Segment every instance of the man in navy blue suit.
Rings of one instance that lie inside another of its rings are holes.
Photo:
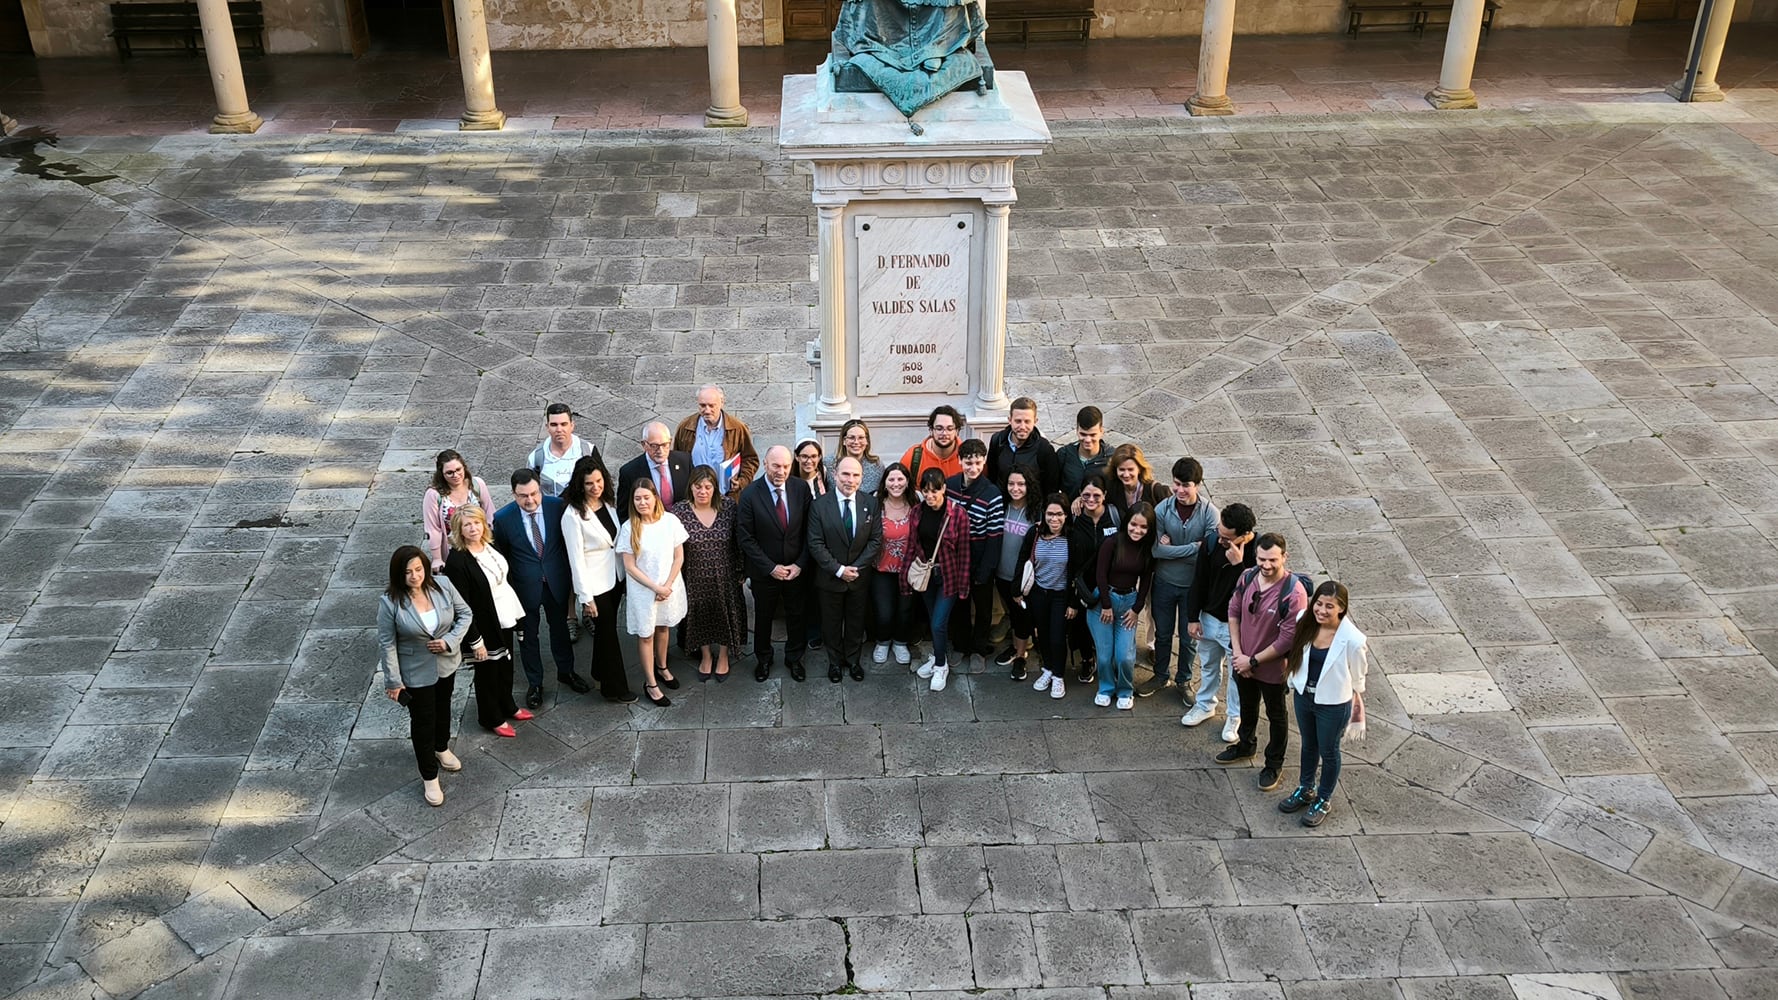
[[[581,694],[591,690],[589,683],[574,672],[573,650],[563,623],[574,600],[573,583],[561,526],[564,503],[559,497],[544,496],[537,472],[527,468],[516,470],[510,478],[514,501],[502,507],[493,517],[492,543],[509,562],[511,583],[525,609],[526,617],[519,622],[521,660],[528,684],[526,704],[531,709],[542,707],[543,671],[540,652],[540,632],[544,622],[550,622],[551,650],[560,683]]]

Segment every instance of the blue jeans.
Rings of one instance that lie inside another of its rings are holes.
[[[1220,691],[1227,687],[1228,719],[1238,719],[1241,714],[1239,693],[1228,676],[1232,671],[1229,628],[1228,623],[1201,612],[1199,621],[1203,636],[1196,642],[1201,671],[1201,678],[1194,705],[1214,713]]]
[[[1353,705],[1351,701],[1339,704],[1315,704],[1312,695],[1295,694],[1295,711],[1302,743],[1299,784],[1307,787],[1316,781],[1318,765],[1320,774],[1317,792],[1319,799],[1327,800],[1336,787],[1342,764],[1341,740],[1350,721]]]
[[[1156,577],[1151,592],[1151,609],[1154,626],[1154,680],[1164,683],[1174,680],[1171,673],[1172,647],[1176,636],[1185,637],[1188,623],[1185,619],[1185,605],[1189,587],[1170,584]],[[1177,683],[1183,686],[1190,680],[1194,643],[1188,640],[1181,643],[1177,677]]]
[[[1097,655],[1100,694],[1121,697],[1134,697],[1133,675],[1135,662],[1136,629],[1123,624],[1124,615],[1134,607],[1138,596],[1135,591],[1121,593],[1114,591],[1109,595],[1113,622],[1103,623],[1100,609],[1088,609],[1089,627],[1093,633]]]
[[[949,630],[948,626],[953,608],[958,604],[958,598],[944,594],[944,582],[941,570],[934,564],[927,589],[919,594],[923,601],[928,613],[935,666],[947,664]]]

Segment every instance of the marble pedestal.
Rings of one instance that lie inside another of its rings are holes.
[[[811,162],[819,229],[820,337],[810,351],[819,368],[818,393],[798,409],[799,435],[819,437],[831,451],[841,425],[855,417],[868,421],[878,455],[897,455],[924,436],[926,415],[946,402],[963,412],[975,434],[984,437],[1006,422],[1009,401],[1003,387],[1006,338],[1006,266],[1015,159],[1043,152],[1051,137],[1024,73],[999,71],[987,93],[955,92],[915,115],[921,134],[879,93],[834,93],[825,63],[816,74],[785,77],[779,143],[787,157]]]

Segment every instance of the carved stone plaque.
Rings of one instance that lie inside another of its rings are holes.
[[[968,320],[974,305],[970,283],[970,246],[975,224],[969,213],[930,217],[854,216],[854,231],[857,241],[857,318],[858,356],[856,393],[863,396],[896,393],[967,393],[969,360]]]

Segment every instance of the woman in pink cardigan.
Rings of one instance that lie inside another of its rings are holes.
[[[464,459],[457,450],[447,449],[437,455],[433,477],[422,503],[426,548],[434,570],[442,570],[445,559],[449,552],[448,527],[451,517],[457,510],[470,505],[479,506],[490,521],[495,511],[486,483],[482,479],[471,474]]]

